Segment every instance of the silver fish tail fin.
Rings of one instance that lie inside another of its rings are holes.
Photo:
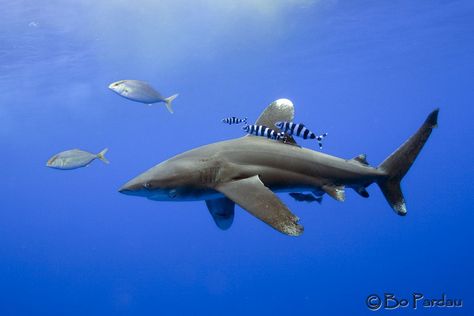
[[[437,127],[437,123],[439,108],[430,113],[424,123],[415,134],[414,134],[394,152],[377,167],[388,175],[377,182],[386,199],[390,205],[398,215],[406,215],[407,211],[403,194],[401,190],[400,183],[403,178],[417,157],[419,153],[428,139],[434,127]]]
[[[174,112],[172,108],[172,101],[177,97],[178,97],[179,94],[175,94],[169,97],[164,99],[165,104],[168,110],[172,115]]]
[[[104,163],[108,164],[110,163],[109,160],[106,159],[105,155],[108,151],[108,148],[106,148],[103,150],[98,154],[97,153],[97,158],[104,162]]]

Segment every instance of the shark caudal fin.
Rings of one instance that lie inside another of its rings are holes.
[[[403,194],[401,190],[400,183],[403,178],[417,157],[430,135],[434,127],[437,127],[437,123],[439,108],[430,113],[424,123],[415,134],[414,134],[394,152],[378,166],[378,169],[385,172],[387,176],[377,181],[377,182],[385,197],[390,205],[398,215],[406,215],[407,211]]]
[[[104,163],[109,164],[110,162],[106,159],[105,154],[107,153],[108,149],[109,148],[106,148],[103,150],[98,154],[97,153],[97,158],[104,162]]]
[[[179,94],[175,94],[169,97],[164,99],[165,104],[168,110],[172,115],[174,112],[172,108],[172,101],[177,97],[178,97]]]

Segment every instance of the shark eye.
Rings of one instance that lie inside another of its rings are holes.
[[[150,183],[146,183],[142,186],[146,189],[150,189],[151,188],[151,184]]]

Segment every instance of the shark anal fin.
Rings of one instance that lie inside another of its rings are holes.
[[[362,164],[367,166],[370,164],[367,162],[366,155],[367,154],[361,154],[351,159]]]
[[[223,230],[226,230],[230,228],[233,222],[234,216],[234,211],[235,203],[227,198],[222,198],[214,199],[210,200],[206,200],[206,204],[210,213],[218,227]]]
[[[341,202],[345,200],[345,190],[344,186],[329,185],[326,185],[322,186],[322,188],[323,192],[324,191],[333,198]]]
[[[290,211],[274,193],[263,184],[257,175],[248,178],[222,183],[216,186],[215,189],[220,192],[240,206],[251,214],[258,218],[278,231],[291,236],[300,236],[303,232],[303,227],[296,222],[300,219],[290,212]]]

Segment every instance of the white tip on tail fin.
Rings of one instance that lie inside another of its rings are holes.
[[[410,168],[428,139],[431,134],[433,128],[437,126],[439,108],[430,113],[424,123],[413,135],[378,166],[378,169],[386,173],[386,177],[376,180],[385,197],[389,204],[398,215],[406,215],[407,211],[403,194],[401,190],[400,183],[403,178]]]
[[[103,150],[98,154],[97,153],[97,158],[104,162],[104,163],[108,164],[110,163],[105,157],[106,152],[107,154],[108,148],[106,148]]]
[[[164,99],[165,104],[169,112],[172,114],[174,113],[172,107],[172,101],[177,97],[178,97],[179,94],[175,94],[169,97]]]

